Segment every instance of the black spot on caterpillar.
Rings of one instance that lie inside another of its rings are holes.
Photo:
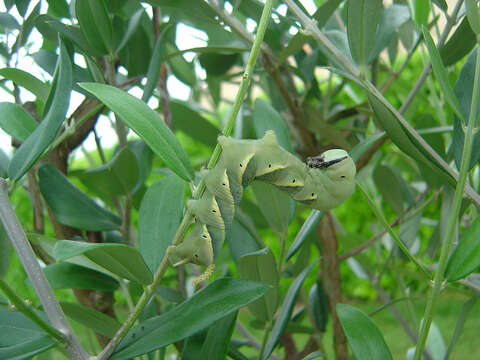
[[[274,131],[267,131],[262,139],[254,140],[242,140],[221,136],[217,139],[222,148],[222,154],[216,166],[212,169],[203,172],[206,188],[202,197],[197,200],[189,200],[187,206],[194,215],[195,223],[192,230],[179,245],[168,247],[167,257],[174,266],[187,263],[209,266],[213,263],[214,249],[219,249],[225,239],[225,231],[232,223],[236,206],[241,200],[244,187],[254,180],[266,181],[286,192],[294,199],[315,209],[326,210],[336,207],[354,192],[356,168],[353,161],[346,151],[339,149],[329,150],[316,157],[308,158],[306,164],[278,145]]]

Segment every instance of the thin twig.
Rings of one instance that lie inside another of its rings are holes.
[[[3,224],[7,234],[11,241],[34,288],[48,318],[52,324],[64,337],[66,342],[65,349],[71,358],[75,360],[84,360],[88,359],[88,355],[80,344],[65,316],[44,274],[24,233],[8,198],[6,181],[0,177],[0,218]]]

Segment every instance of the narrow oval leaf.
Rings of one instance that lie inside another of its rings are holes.
[[[380,360],[384,360],[393,359],[389,349],[386,344],[382,335],[371,319],[361,311],[349,305],[343,304],[337,304],[336,308],[338,316],[355,358],[359,359]]]
[[[453,34],[440,50],[440,54],[442,59],[445,66],[449,66],[454,64],[460,60],[472,50],[476,43],[476,37],[471,28],[468,21],[467,17],[464,18]]]
[[[21,313],[17,311],[9,311],[0,305],[0,327],[2,330],[0,333],[0,348],[20,344],[26,339],[38,338],[45,335],[44,331],[29,319],[27,318]]]
[[[113,230],[118,228],[121,224],[121,219],[116,215],[101,207],[91,198],[76,187],[62,174],[52,164],[45,164],[39,168],[38,173],[40,190],[47,203],[58,221],[62,224],[86,230],[95,231]]]
[[[82,1],[75,2],[75,12],[82,32],[90,46],[103,55],[111,53],[113,48],[112,43],[112,25],[103,0],[84,0]]]
[[[116,360],[126,359],[147,353],[190,336],[207,327],[226,316],[260,297],[268,290],[268,286],[242,279],[222,278],[210,284],[187,300],[165,314],[147,320],[131,330],[117,348],[111,359]]]
[[[138,227],[138,239],[140,252],[142,255],[151,272],[154,273],[162,260],[166,250],[172,241],[180,222],[184,205],[185,182],[175,175],[170,175],[165,177],[151,186],[144,195],[139,212]]]
[[[430,12],[430,0],[410,0],[409,3],[411,6],[412,11],[414,20],[417,25],[422,26],[422,25],[427,26],[428,24],[428,19]]]
[[[115,319],[105,314],[83,305],[75,303],[61,302],[60,305],[65,314],[71,319],[102,335],[112,338],[115,334],[121,324]]]
[[[113,291],[117,289],[119,285],[117,281],[113,278],[100,272],[74,264],[65,262],[63,263],[49,265],[43,268],[43,271],[53,289],[87,289],[107,291]]]
[[[236,311],[219,320],[210,327],[207,333],[207,335],[200,352],[200,359],[219,359],[217,360],[225,359],[228,351],[229,345],[238,313],[238,311]]]
[[[114,244],[108,243],[96,244],[79,241],[62,240],[57,242],[54,249],[54,255],[57,260],[61,261],[83,254],[89,259],[112,273],[117,275],[122,278],[136,281],[142,284],[147,285],[152,282],[152,275],[143,260],[138,250],[130,246],[122,244]]]
[[[219,133],[219,129],[218,129],[196,111],[189,107],[188,104],[177,100],[171,100],[170,104],[173,126],[174,130],[180,130],[192,138],[208,146],[213,147],[216,145]]]
[[[193,180],[193,170],[188,158],[179,142],[170,130],[154,111],[147,106],[144,102],[125,92],[117,88],[108,85],[93,83],[82,83],[80,86],[94,95],[115,113],[150,146],[150,147],[165,163],[170,169],[182,178],[188,181]]]
[[[321,282],[317,282],[311,289],[309,293],[309,302],[315,323],[317,329],[321,332],[325,332],[328,320],[329,315],[328,298],[322,286]]]
[[[16,345],[5,347],[0,347],[0,359],[13,359],[15,360],[30,359],[35,355],[45,351],[53,347],[57,344],[55,340],[48,336],[44,336],[38,338],[28,339],[28,340]]]
[[[29,91],[37,97],[37,99],[44,103],[46,103],[50,91],[50,87],[46,84],[29,73],[19,69],[13,68],[4,68],[0,70],[0,76],[9,80],[10,80],[17,85],[24,88]]]
[[[471,28],[476,35],[480,34],[480,13],[478,7],[477,0],[465,0],[465,5],[466,7],[468,20]]]
[[[479,239],[480,235],[480,217],[477,217],[472,224],[462,235],[459,243],[449,258],[445,273],[446,278],[450,281],[454,281],[465,277],[477,269],[480,265],[480,243]]]
[[[422,29],[425,40],[425,43],[429,52],[433,70],[442,91],[443,95],[457,116],[465,123],[465,119],[464,114],[449,82],[447,71],[444,66],[439,53],[430,34],[424,26]]]
[[[398,215],[402,213],[405,207],[405,203],[411,204],[415,202],[411,193],[405,181],[402,177],[398,170],[393,167],[386,165],[378,165],[373,172],[373,179],[377,188],[382,195],[383,198]]]
[[[232,225],[227,231],[226,239],[228,244],[231,255],[234,261],[236,262],[243,256],[249,253],[256,251],[260,249],[259,245],[248,229],[241,224],[237,218],[234,218]]]
[[[290,286],[281,306],[276,320],[271,333],[266,344],[262,357],[263,360],[267,360],[270,356],[278,342],[284,330],[290,319],[296,297],[304,281],[312,268],[316,262],[314,262],[307,267],[301,274],[297,276]]]
[[[72,65],[66,48],[62,42],[60,42],[60,53],[54,78],[42,121],[15,153],[9,165],[8,172],[9,177],[13,180],[18,180],[34,165],[37,160],[54,140],[64,120],[69,104],[70,95],[72,84]]]
[[[308,236],[322,218],[325,212],[319,210],[313,209],[308,217],[302,225],[296,236],[294,241],[288,250],[284,261],[288,261],[302,246],[308,237]]]
[[[347,9],[348,13],[347,28],[348,41],[351,51],[352,56],[356,63],[363,66],[367,64],[367,59],[373,48],[376,36],[378,26],[382,10],[382,0],[349,0]]]
[[[273,130],[277,136],[278,142],[285,150],[292,152],[291,142],[289,138],[287,125],[282,117],[271,105],[258,97],[254,104],[254,110],[253,117],[257,138],[262,138],[267,130]]]
[[[278,236],[282,236],[286,233],[290,222],[291,204],[291,200],[293,201],[288,195],[270,184],[258,181],[256,181],[250,185],[255,195],[259,207],[262,213],[265,217],[271,228],[276,232]]]
[[[87,188],[97,195],[109,201],[114,197],[120,195],[129,195],[137,184],[139,170],[137,163],[137,159],[133,152],[127,146],[118,152],[109,162],[97,168],[81,172],[74,173],[87,187]]]
[[[267,248],[242,256],[238,261],[237,265],[239,276],[246,279],[266,284],[271,286],[271,289],[261,298],[248,305],[249,309],[257,320],[264,321],[272,320],[274,314],[277,308],[278,300],[278,287],[279,277],[274,255],[269,248]]]
[[[23,142],[30,134],[34,131],[38,124],[26,110],[18,104],[6,102],[0,102],[0,128],[4,130],[10,136]]]

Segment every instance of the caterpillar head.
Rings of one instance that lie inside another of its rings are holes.
[[[312,169],[312,172],[320,171],[322,175],[328,181],[323,181],[326,190],[340,203],[349,197],[353,193],[355,186],[355,181],[356,169],[354,161],[344,149],[333,149],[327,151],[316,157],[311,157],[307,159],[307,165]]]
[[[178,245],[168,247],[167,254],[169,260],[173,266],[176,266],[188,263],[204,266],[210,266],[213,262],[213,250],[210,236],[205,225],[197,224],[190,234],[185,238],[183,242]]]

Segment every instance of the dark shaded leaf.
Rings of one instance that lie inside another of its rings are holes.
[[[254,122],[257,138],[262,138],[267,130],[273,130],[277,136],[278,142],[285,150],[292,152],[292,148],[288,133],[287,125],[282,117],[271,105],[262,99],[259,98],[255,100],[253,115]]]
[[[0,352],[3,347],[7,347],[20,344],[27,339],[41,338],[46,334],[37,325],[27,318],[21,313],[17,311],[9,311],[0,306],[0,327],[2,330],[0,333]]]
[[[34,165],[37,160],[54,140],[63,123],[68,108],[72,83],[72,65],[66,48],[62,42],[60,42],[60,54],[51,90],[45,107],[43,119],[37,127],[15,153],[10,163],[8,170],[9,177],[13,180],[18,180]]]
[[[44,336],[42,337],[34,338],[18,344],[12,346],[0,348],[0,359],[7,359],[14,360],[31,359],[35,355],[45,351],[51,348],[57,344],[53,339],[48,336]]]
[[[252,235],[245,227],[241,225],[237,218],[234,218],[231,228],[227,230],[227,235],[226,237],[232,258],[236,262],[243,256],[249,253],[254,252],[260,249],[259,245]]]
[[[188,158],[180,144],[173,134],[155,112],[148,107],[145,103],[131,95],[116,88],[108,85],[92,83],[83,83],[82,87],[96,96],[113,111],[131,128],[136,132],[165,163],[172,171],[187,181],[193,179],[193,171]]]
[[[382,360],[392,359],[392,356],[384,340],[382,335],[370,318],[361,311],[349,305],[343,304],[337,304],[336,308],[339,319],[344,330],[353,353],[357,359]]]
[[[156,271],[165,254],[166,249],[171,243],[181,220],[184,202],[185,186],[185,182],[175,175],[170,175],[162,179],[150,186],[144,196],[140,207],[138,224],[139,248],[142,256],[152,273]]]
[[[368,57],[374,46],[375,37],[372,35],[377,33],[377,28],[379,23],[382,10],[382,0],[348,0],[348,16],[347,27],[348,41],[353,59],[354,59],[357,64],[363,66],[367,64]]]
[[[476,37],[470,27],[467,17],[464,18],[453,34],[440,50],[440,54],[442,59],[445,66],[449,66],[454,64],[460,60],[471,51],[476,43]]]
[[[400,174],[398,170],[388,165],[380,165],[375,168],[373,175],[373,178],[378,189],[383,197],[395,212],[399,215],[402,213],[405,207],[403,203],[413,204],[414,202],[413,196],[406,183]]]
[[[0,27],[4,32],[8,32],[12,30],[16,30],[20,29],[20,25],[15,18],[15,17],[10,14],[6,12],[0,12]]]
[[[325,212],[318,210],[312,209],[309,216],[302,225],[296,236],[294,241],[288,250],[284,261],[288,261],[302,246],[305,242],[307,240],[308,236],[322,218]]]
[[[327,22],[333,14],[343,0],[328,0],[323,3],[316,11],[313,15],[312,17],[316,20],[319,27],[322,28]]]
[[[75,2],[75,12],[82,32],[90,46],[97,50],[100,54],[104,55],[113,53],[113,43],[112,24],[107,11],[105,4],[103,0],[84,0]]]
[[[144,285],[149,285],[152,281],[152,275],[143,260],[138,250],[130,246],[122,244],[118,244],[104,243],[98,244],[79,241],[61,240],[56,243],[54,250],[54,256],[59,261],[63,261],[82,254],[89,259],[119,277],[139,282]]]
[[[179,130],[190,136],[192,138],[208,146],[213,147],[216,145],[219,133],[219,129],[218,129],[196,111],[190,107],[187,103],[177,100],[172,100],[170,103],[170,108],[172,117],[172,121],[174,130]]]
[[[295,279],[291,284],[281,306],[277,317],[271,333],[267,341],[264,351],[262,355],[262,359],[265,360],[269,358],[280,338],[284,330],[290,319],[291,314],[294,306],[296,297],[305,279],[315,263],[312,263],[298,276]]]
[[[265,248],[245,255],[238,260],[237,266],[239,277],[269,285],[271,288],[264,296],[248,305],[249,309],[258,321],[271,321],[278,305],[278,291],[279,275],[277,270],[277,266],[274,255],[269,248]]]
[[[450,281],[454,281],[465,277],[477,269],[480,265],[480,241],[478,241],[480,234],[480,217],[477,217],[469,228],[465,230],[460,239],[460,242],[450,256],[447,265],[445,272],[446,278]]]
[[[309,304],[315,321],[315,325],[320,332],[325,332],[328,320],[329,315],[328,298],[325,292],[321,283],[317,281],[317,283],[313,285],[309,293]]]
[[[43,268],[44,273],[53,289],[88,289],[108,291],[113,291],[117,289],[119,285],[117,281],[113,278],[100,272],[85,267],[65,262],[63,263],[49,265]]]
[[[465,321],[469,319],[468,315],[476,303],[477,299],[476,297],[472,297],[464,303],[457,318],[456,325],[449,344],[443,359],[448,359],[456,343],[462,332]]]
[[[18,104],[6,102],[1,102],[0,105],[0,128],[6,132],[9,135],[18,140],[23,141],[34,131],[38,124],[26,110]]]
[[[226,358],[226,357],[238,312],[236,311],[219,320],[210,327],[207,333],[207,335],[200,352],[200,359],[216,359],[221,360]]]
[[[111,359],[115,360],[126,359],[149,352],[192,335],[260,297],[268,290],[268,286],[241,279],[223,278],[212,283],[172,310],[162,315],[150,319],[140,324],[129,332],[117,348]]]
[[[51,164],[45,164],[39,168],[38,173],[40,190],[47,203],[58,221],[63,224],[81,229],[94,231],[113,230],[117,228],[121,225],[121,219],[117,216],[109,211],[101,207],[92,199],[76,187],[62,174]]]
[[[102,335],[112,338],[115,334],[121,324],[115,319],[105,314],[83,305],[75,303],[61,302],[60,304],[65,314],[71,319]]]

